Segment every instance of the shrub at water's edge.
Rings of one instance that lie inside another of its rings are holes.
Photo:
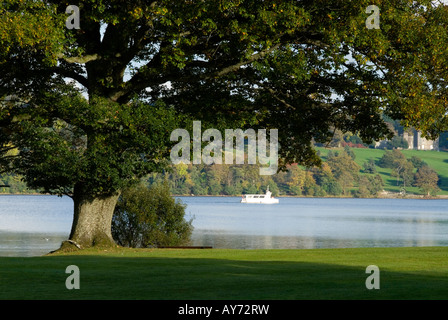
[[[150,247],[186,245],[190,242],[190,238],[193,228],[191,218],[189,221],[185,220],[185,206],[180,200],[176,200],[172,197],[167,183],[153,185],[149,188],[141,184],[125,190],[120,197],[117,204],[112,221],[112,235],[117,244],[126,247]]]

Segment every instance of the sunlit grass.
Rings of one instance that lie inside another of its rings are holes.
[[[7,299],[286,299],[448,299],[448,247],[414,247],[410,248],[381,248],[286,250],[238,250],[214,249],[208,250],[136,249],[117,248],[108,251],[93,249],[70,254],[28,258],[0,258],[0,299]],[[65,268],[70,265],[77,265],[80,270],[80,290],[68,290],[65,286],[66,277]],[[377,265],[380,270],[380,290],[367,290],[364,282],[368,276],[365,272],[367,265]]]

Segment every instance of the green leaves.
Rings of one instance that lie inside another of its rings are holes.
[[[25,50],[33,52],[41,52],[44,56],[43,60],[47,63],[52,64],[56,63],[57,55],[62,50],[63,32],[61,18],[56,16],[53,7],[48,6],[41,2],[13,1],[13,0],[1,2],[0,8],[0,63],[5,63],[9,54],[17,54],[19,50]]]
[[[82,192],[90,194],[99,194],[120,189],[148,172],[160,170],[164,165],[163,157],[169,154],[169,135],[178,125],[175,114],[162,104],[152,105],[138,102],[122,105],[100,98],[93,98],[89,103],[80,97],[59,97],[57,107],[42,112],[39,106],[22,105],[10,106],[9,113],[17,114],[14,121],[10,119],[7,125],[7,115],[2,119],[4,130],[8,130],[9,134],[1,136],[1,143],[10,143],[18,147],[19,155],[11,161],[14,171],[24,176],[29,186],[35,188],[43,188],[45,192],[71,195],[73,186],[81,182],[83,187]]]
[[[104,192],[120,188],[145,172],[161,168],[171,130],[179,126],[180,119],[200,120],[216,128],[279,128],[282,162],[299,162],[307,165],[320,164],[311,141],[329,141],[336,129],[356,133],[367,141],[391,135],[380,114],[385,113],[432,136],[448,128],[447,111],[447,31],[448,11],[445,6],[430,6],[430,1],[361,1],[323,0],[304,2],[268,0],[145,1],[91,0],[80,3],[81,30],[70,30],[65,27],[67,2],[53,1],[41,2],[12,0],[1,3],[0,14],[0,96],[16,96],[22,103],[1,109],[2,144],[16,143],[23,157],[16,170],[29,175],[30,183],[47,185],[43,178],[55,167],[54,184],[47,188],[65,190],[80,182],[93,192]],[[381,10],[380,30],[366,28],[366,6],[376,4]]]
[[[125,190],[120,197],[114,215],[112,222],[112,235],[119,245],[133,247],[147,247],[187,245],[193,228],[191,224],[193,220],[187,221],[184,219],[185,211],[185,206],[178,200],[172,199],[168,183],[157,185],[153,185],[149,188],[141,184]]]

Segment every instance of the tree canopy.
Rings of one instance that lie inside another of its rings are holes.
[[[448,127],[447,110],[448,6],[430,1],[390,0],[349,2],[341,0],[294,1],[274,0],[215,0],[147,1],[91,0],[79,2],[80,29],[66,28],[68,2],[11,0],[0,3],[0,97],[4,98],[0,111],[1,170],[23,174],[29,186],[43,188],[46,192],[72,195],[82,212],[83,203],[113,197],[112,203],[121,189],[145,173],[164,169],[170,146],[169,133],[176,127],[191,128],[192,120],[201,120],[204,126],[219,128],[279,128],[281,167],[289,163],[299,163],[310,166],[321,163],[311,143],[329,141],[336,129],[353,132],[368,141],[392,135],[382,119],[382,113],[418,129],[428,136],[434,136]],[[366,28],[367,7],[375,3],[380,10],[379,29]],[[74,225],[82,222],[75,208]],[[19,151],[14,154],[9,153],[14,147]]]

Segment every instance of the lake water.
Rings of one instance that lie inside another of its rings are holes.
[[[271,205],[255,204],[240,204],[240,197],[179,197],[181,201],[187,205],[187,219],[193,217],[194,231],[192,237],[193,245],[213,246],[215,248],[236,248],[240,249],[271,248],[327,248],[425,246],[448,246],[448,200],[386,199],[293,198],[280,198],[280,203]],[[58,248],[63,240],[67,239],[72,221],[73,204],[70,198],[53,196],[3,195],[0,198],[0,256],[30,256],[41,255]]]

